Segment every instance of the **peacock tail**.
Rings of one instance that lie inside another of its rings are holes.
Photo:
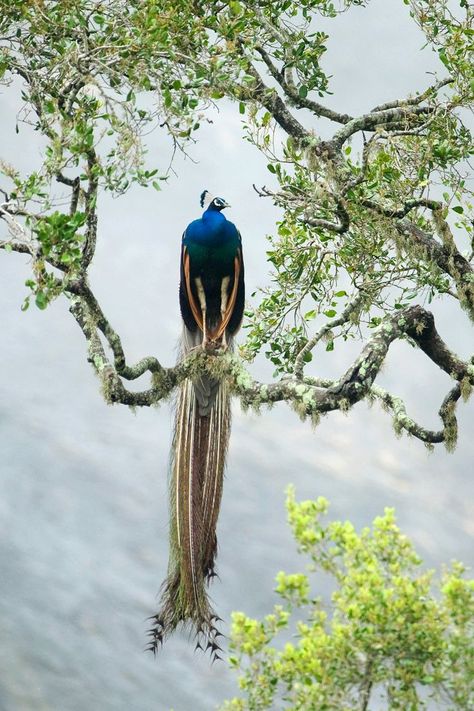
[[[196,634],[196,646],[209,651],[213,659],[219,658],[218,630],[216,624],[220,619],[212,608],[207,589],[209,583],[216,574],[217,539],[216,530],[222,495],[225,464],[230,432],[231,415],[229,390],[226,382],[208,374],[186,379],[180,386],[176,407],[169,482],[170,500],[170,528],[168,573],[161,589],[161,606],[153,621],[148,649],[155,653],[169,635],[180,625],[190,628]],[[210,203],[201,219],[191,223],[183,234],[181,261],[180,305],[183,322],[181,358],[185,358],[194,348],[202,348],[213,355],[232,347],[233,337],[240,327],[244,306],[244,274],[241,239],[237,228],[220,213],[228,204],[221,198],[213,198],[205,190],[201,197],[201,204]]]
[[[169,483],[170,511],[169,561],[168,574],[161,588],[161,607],[154,619],[154,624],[150,632],[150,648],[154,653],[180,623],[190,626],[196,634],[198,647],[209,649],[213,658],[218,658],[219,645],[217,639],[220,635],[216,625],[219,619],[211,605],[207,589],[208,584],[216,574],[217,539],[216,530],[222,495],[224,473],[231,421],[230,398],[227,383],[205,375],[196,380],[186,379],[180,387],[176,408]],[[183,356],[189,352],[192,336],[186,329],[183,339]]]

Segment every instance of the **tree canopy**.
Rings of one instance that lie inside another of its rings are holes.
[[[91,291],[86,277],[97,239],[98,195],[102,189],[122,195],[133,182],[159,189],[166,176],[162,166],[148,166],[144,135],[153,125],[168,133],[178,149],[186,150],[211,104],[227,97],[238,102],[247,138],[268,157],[268,168],[278,181],[276,189],[259,188],[283,210],[270,244],[271,282],[249,315],[249,331],[243,354],[250,359],[264,347],[282,379],[268,386],[255,383],[231,357],[219,364],[233,382],[235,391],[249,404],[289,400],[303,417],[346,408],[363,397],[378,397],[392,411],[396,425],[427,442],[455,442],[454,406],[461,394],[468,396],[473,378],[472,365],[459,360],[438,337],[432,317],[418,302],[447,294],[472,316],[474,299],[469,244],[472,234],[471,191],[466,176],[473,141],[463,118],[473,99],[472,46],[472,7],[462,0],[454,13],[445,2],[409,2],[410,12],[440,59],[440,76],[414,96],[399,98],[354,117],[329,108],[330,80],[323,67],[327,35],[317,29],[317,14],[332,17],[360,2],[196,2],[22,2],[17,0],[2,7],[0,69],[4,83],[21,80],[23,106],[18,120],[31,125],[45,137],[42,169],[21,176],[13,166],[3,164],[1,216],[10,233],[0,244],[4,249],[30,253],[34,270],[27,284],[40,309],[63,292],[72,297],[71,309],[88,341],[91,358],[102,377],[108,399],[142,406],[159,400],[192,368],[217,367],[205,357],[167,370],[151,357],[128,367],[120,342]],[[391,342],[397,338],[409,338],[457,381],[441,406],[442,430],[429,432],[409,418],[401,401],[372,384]],[[336,383],[305,377],[304,367],[323,338],[327,349],[364,327],[367,343],[358,360]],[[153,388],[138,394],[128,393],[122,381],[152,372]],[[330,139],[319,138],[319,121],[334,125]],[[54,186],[57,182],[70,192],[68,210]],[[111,362],[98,335],[103,333],[114,356]]]
[[[30,254],[33,267],[24,308],[33,300],[41,310],[62,293],[71,299],[71,310],[87,340],[90,360],[101,377],[107,400],[137,406],[155,404],[192,372],[207,369],[223,373],[245,405],[259,406],[286,399],[300,415],[317,421],[321,414],[349,407],[363,398],[378,399],[391,411],[396,429],[410,433],[429,445],[440,441],[453,448],[456,440],[455,404],[470,394],[474,376],[473,364],[457,357],[441,339],[425,302],[447,297],[472,317],[474,313],[472,257],[472,192],[468,177],[473,144],[468,122],[474,94],[472,5],[464,0],[403,0],[439,60],[439,75],[413,95],[398,98],[353,116],[332,109],[325,55],[328,35],[318,29],[318,16],[336,21],[339,13],[368,4],[363,0],[336,2],[325,0],[229,2],[50,0],[2,2],[0,18],[0,73],[3,84],[20,83],[22,102],[16,130],[29,126],[43,136],[42,168],[25,175],[3,162],[0,215],[7,229],[0,248]],[[247,338],[241,352],[249,361],[263,349],[276,368],[276,380],[268,385],[254,381],[239,359],[229,353],[216,359],[200,352],[177,366],[166,368],[151,356],[129,366],[119,338],[96,299],[87,278],[95,252],[101,190],[123,195],[133,183],[158,189],[167,181],[167,166],[151,165],[146,150],[146,134],[153,128],[167,133],[177,150],[186,150],[213,105],[231,99],[242,115],[244,136],[266,156],[273,187],[257,186],[258,193],[281,208],[281,218],[269,242],[270,280],[247,314]],[[401,399],[373,384],[392,341],[408,339],[455,381],[440,407],[441,430],[432,432],[410,418]],[[338,380],[329,381],[304,373],[315,349],[323,342],[329,351],[337,341],[360,335],[366,343],[357,360]],[[148,373],[153,377],[149,389],[130,393],[123,382]]]
[[[453,449],[457,438],[456,406],[470,396],[474,380],[474,361],[458,357],[442,339],[427,305],[443,299],[474,320],[472,181],[470,177],[473,142],[469,125],[474,97],[473,6],[465,0],[400,0],[439,60],[439,71],[413,94],[382,103],[356,115],[334,109],[326,53],[329,35],[321,30],[347,11],[362,10],[369,0],[195,0],[0,0],[0,78],[4,87],[21,91],[16,130],[41,135],[41,167],[26,174],[0,161],[0,249],[30,255],[31,267],[24,304],[44,309],[56,298],[67,298],[108,402],[150,407],[169,395],[185,378],[207,371],[225,377],[243,405],[257,408],[286,400],[300,416],[317,423],[320,416],[335,410],[346,410],[361,400],[378,400],[391,413],[396,431],[408,433],[430,446],[440,442]],[[246,313],[247,336],[239,355],[196,352],[177,365],[164,366],[152,355],[130,365],[119,337],[95,296],[89,275],[99,234],[102,192],[124,197],[132,185],[166,190],[170,166],[150,160],[146,138],[151,129],[165,133],[176,151],[188,151],[214,107],[228,101],[241,116],[243,137],[267,158],[270,185],[254,187],[262,200],[272,201],[281,212],[275,231],[268,239],[269,278]],[[234,665],[243,669],[243,687],[248,693],[248,708],[267,708],[280,693],[287,693],[295,708],[304,708],[310,685],[313,701],[335,709],[356,702],[366,709],[372,685],[384,685],[393,708],[419,708],[419,684],[433,687],[461,709],[472,706],[472,584],[464,581],[460,565],[444,576],[437,598],[432,596],[431,575],[418,572],[418,558],[397,528],[391,511],[358,535],[349,524],[322,525],[325,501],[297,503],[289,497],[289,514],[298,544],[318,568],[332,575],[338,587],[330,620],[311,594],[306,574],[279,575],[277,590],[284,603],[261,623],[238,613],[234,620]],[[406,339],[453,380],[440,406],[441,429],[429,430],[409,416],[404,401],[375,382],[393,341]],[[312,354],[321,346],[330,352],[352,337],[363,341],[359,357],[334,381],[319,376]],[[271,647],[277,632],[288,627],[291,612],[303,607],[309,618],[298,627],[299,643],[281,649]],[[263,351],[276,369],[272,383],[254,381],[247,362]],[[335,674],[326,676],[312,650],[316,644]],[[141,390],[128,390],[126,383],[145,376],[151,381]],[[246,701],[236,700],[228,708],[247,708]]]

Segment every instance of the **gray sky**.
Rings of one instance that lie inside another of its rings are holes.
[[[133,414],[125,408],[107,407],[100,398],[98,383],[86,361],[85,344],[63,300],[42,313],[33,307],[20,314],[29,269],[22,256],[0,253],[1,368],[0,387],[0,563],[4,572],[0,586],[0,634],[5,642],[0,653],[0,709],[101,709],[167,710],[208,709],[236,691],[233,674],[194,655],[185,636],[172,638],[156,662],[142,654],[145,617],[155,611],[155,594],[166,572],[167,550],[166,470],[171,426],[169,406]],[[272,591],[275,572],[300,568],[284,518],[284,488],[295,482],[298,497],[328,496],[332,515],[365,525],[386,506],[396,505],[400,523],[431,566],[456,557],[473,564],[473,403],[459,407],[460,443],[452,456],[440,448],[430,455],[420,442],[394,436],[388,414],[360,403],[347,416],[332,414],[314,432],[283,405],[259,417],[236,410],[219,529],[219,574],[211,592],[221,616],[228,622],[231,609],[242,609],[252,615],[264,615],[276,601]],[[131,190],[122,200],[101,197],[98,253],[90,275],[93,287],[132,360],[154,353],[165,365],[173,363],[180,325],[177,297],[179,245],[184,226],[200,214],[198,197],[204,187],[225,197],[233,206],[227,213],[243,234],[248,294],[267,279],[265,235],[271,231],[279,213],[254,193],[252,184],[271,184],[265,161],[242,137],[237,106],[223,106],[192,151],[196,163],[177,157],[176,175],[162,192]],[[375,0],[367,10],[356,9],[328,25],[333,31],[326,62],[333,76],[331,107],[356,113],[428,85],[436,56],[420,50],[423,41],[401,0]],[[411,412],[426,426],[438,427],[436,413],[448,385],[446,377],[407,345],[399,344],[392,349],[379,383],[406,397]],[[4,90],[0,96],[1,156],[27,171],[39,158],[36,136],[22,129],[19,136],[14,133],[15,97]],[[446,302],[435,308],[440,333],[464,358],[474,351],[469,322]],[[331,355],[319,353],[314,365],[320,375],[341,373],[360,347],[354,343],[347,352],[341,346]],[[150,137],[150,156],[166,167],[170,149],[158,134]],[[272,370],[258,362],[253,371],[259,378]]]

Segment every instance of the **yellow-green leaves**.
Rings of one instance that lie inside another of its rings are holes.
[[[440,700],[449,695],[452,709],[467,710],[474,702],[474,581],[466,579],[463,567],[457,563],[439,579],[424,569],[410,542],[397,526],[393,509],[388,509],[360,532],[349,522],[324,522],[328,504],[325,499],[297,502],[291,487],[287,497],[288,518],[300,551],[310,556],[312,564],[305,573],[278,573],[276,591],[283,603],[261,621],[247,618],[243,613],[234,613],[231,640],[231,666],[240,671],[240,687],[245,696],[226,703],[222,708],[253,711],[278,708],[301,711],[367,708],[374,688],[385,709],[426,709],[426,688],[431,699]],[[334,581],[333,592],[328,595],[327,584],[321,589],[321,571],[331,574]],[[278,636],[284,630],[284,640],[292,632],[291,642],[282,643]],[[326,596],[322,599],[313,595],[323,590]]]

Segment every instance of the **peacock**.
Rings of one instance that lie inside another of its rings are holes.
[[[221,500],[226,453],[230,434],[230,397],[227,384],[218,378],[206,374],[183,381],[177,399],[170,471],[170,531],[168,575],[161,588],[161,608],[153,618],[149,647],[154,653],[180,623],[190,626],[196,635],[196,647],[210,650],[212,657],[218,659],[218,617],[212,608],[207,592],[207,585],[215,575],[217,548],[216,529]],[[200,196],[201,207],[206,208],[201,218],[190,223],[183,233],[181,251],[179,300],[183,324],[181,358],[185,358],[193,349],[202,348],[210,354],[232,348],[234,337],[241,325],[245,302],[244,269],[241,236],[235,225],[226,219],[222,210],[231,206],[222,198],[213,196],[205,189]]]

